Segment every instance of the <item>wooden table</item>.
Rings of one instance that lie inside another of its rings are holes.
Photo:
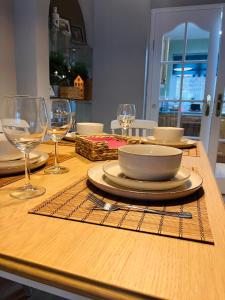
[[[65,162],[64,165],[70,168],[71,172],[61,175],[44,175],[43,169],[32,176],[32,183],[44,185],[47,189],[46,194],[38,198],[23,201],[10,198],[8,191],[22,183],[17,182],[0,189],[0,276],[8,278],[73,299],[75,293],[94,299],[116,299],[120,300],[135,299],[225,299],[225,216],[224,205],[206,156],[200,144],[201,157],[183,157],[183,165],[189,167],[193,165],[197,166],[204,179],[204,183],[209,219],[215,245],[211,245],[165,237],[105,227],[29,214],[26,212],[48,197],[74,181],[82,174],[84,175],[93,163],[79,156]],[[61,146],[60,153],[72,151],[73,147]],[[42,150],[49,151],[54,147],[49,145],[42,145]]]

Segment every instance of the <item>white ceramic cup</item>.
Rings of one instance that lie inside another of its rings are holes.
[[[118,148],[118,158],[120,167],[123,173],[128,177],[133,179],[142,180],[168,180],[174,177],[178,171],[180,167],[182,155],[182,150],[175,148],[156,145],[125,145]]]
[[[75,124],[77,125],[77,133],[81,135],[89,135],[102,134],[103,132],[103,130],[104,124],[100,123],[84,122],[83,122]]]
[[[170,127],[156,127],[154,128],[153,129],[153,135],[156,140],[160,142],[164,142],[168,143],[171,142],[175,143],[176,142],[180,142],[183,136],[184,132],[184,128]]]

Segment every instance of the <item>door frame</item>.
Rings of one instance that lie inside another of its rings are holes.
[[[155,121],[154,115],[151,115],[151,111],[152,105],[156,105],[151,101],[151,94],[153,82],[151,80],[153,72],[154,64],[154,44],[155,42],[154,37],[154,33],[156,29],[155,26],[155,21],[157,13],[167,12],[186,11],[195,11],[199,9],[203,10],[207,10],[215,8],[221,9],[225,9],[225,4],[211,4],[207,5],[198,5],[188,6],[174,7],[151,9],[150,24],[150,34],[148,35],[147,42],[147,55],[146,62],[147,70],[145,74],[146,83],[144,89],[145,87],[144,96],[144,110],[143,115],[145,119],[150,119]]]
[[[208,154],[212,167],[214,168],[216,164],[217,151],[218,149],[220,134],[220,119],[222,118],[216,116],[216,111],[217,103],[219,95],[220,94],[224,95],[225,89],[225,10],[222,22],[222,34],[220,44],[220,53],[218,63],[218,78],[216,83],[215,98],[214,105],[212,111],[212,119],[209,136],[209,143],[215,146],[210,148]],[[225,9],[225,4],[224,7]],[[224,98],[223,101],[224,103]]]
[[[151,80],[153,74],[154,68],[154,41],[155,37],[154,33],[155,29],[155,21],[157,13],[163,12],[190,11],[201,9],[201,10],[218,9],[223,10],[222,31],[223,36],[221,38],[219,51],[220,51],[219,61],[218,66],[218,79],[216,83],[214,101],[212,101],[210,111],[212,120],[210,125],[209,132],[209,139],[208,143],[213,146],[209,148],[208,155],[213,170],[215,169],[216,163],[217,152],[219,143],[220,125],[220,118],[215,116],[216,104],[218,94],[223,93],[225,86],[225,3],[220,4],[198,5],[189,6],[175,7],[152,9],[151,12],[150,21],[149,23],[150,27],[147,44],[146,71],[145,76],[146,80],[144,98],[144,119],[154,119],[151,115],[151,109],[153,104],[155,104],[151,102],[151,91],[154,83]],[[225,178],[218,178],[217,181],[219,186],[222,193],[225,193]]]
[[[209,141],[210,145],[213,147],[209,147],[208,156],[212,167],[214,172],[216,170],[217,156],[219,144],[220,135],[221,117],[222,116],[216,116],[217,104],[218,99],[220,94],[223,95],[222,101],[224,104],[225,100],[224,98],[225,92],[225,4],[224,6],[224,10],[223,12],[224,14],[222,22],[222,33],[220,43],[220,53],[218,63],[218,77],[216,84],[215,97],[214,106],[212,112],[212,120],[210,128]],[[217,179],[217,183],[222,194],[225,194],[225,177],[219,177],[215,179]],[[224,165],[225,167],[225,162]]]

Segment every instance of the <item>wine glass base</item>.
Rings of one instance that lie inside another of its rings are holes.
[[[12,191],[10,194],[10,196],[11,196],[18,199],[23,200],[34,198],[43,195],[46,191],[47,190],[43,187],[30,185],[29,188],[26,186],[21,187]]]
[[[47,174],[63,174],[69,172],[69,169],[63,166],[59,166],[60,165],[56,166],[53,166],[49,168],[45,169],[45,171],[43,171]]]

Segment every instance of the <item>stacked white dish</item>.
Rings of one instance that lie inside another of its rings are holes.
[[[114,183],[124,187],[133,189],[142,190],[166,190],[175,188],[183,184],[187,181],[190,176],[190,172],[186,169],[184,168],[180,168],[176,175],[172,178],[169,180],[158,181],[146,180],[138,180],[127,177],[122,171],[118,162],[111,162],[104,165],[103,166],[103,170],[105,175],[108,179]]]
[[[149,144],[158,145],[170,146],[180,148],[188,148],[193,146],[196,145],[196,141],[188,139],[183,137],[184,132],[184,128],[170,127],[157,127],[153,128],[153,136],[147,136],[149,137],[143,139],[143,143]]]
[[[9,175],[24,172],[25,166],[24,168],[25,162],[23,155],[23,154],[7,141],[4,135],[5,134],[0,134],[0,175]],[[29,161],[31,170],[39,167],[45,164],[49,156],[45,153],[38,151],[32,151],[30,154],[30,159]]]
[[[127,145],[119,148],[119,161],[115,161],[96,166],[90,169],[88,173],[89,180],[97,187],[107,192],[120,196],[131,198],[146,200],[157,200],[174,199],[186,196],[194,192],[202,186],[202,178],[196,173],[180,166],[180,150],[175,148],[149,145]],[[149,177],[145,177],[147,173]]]

